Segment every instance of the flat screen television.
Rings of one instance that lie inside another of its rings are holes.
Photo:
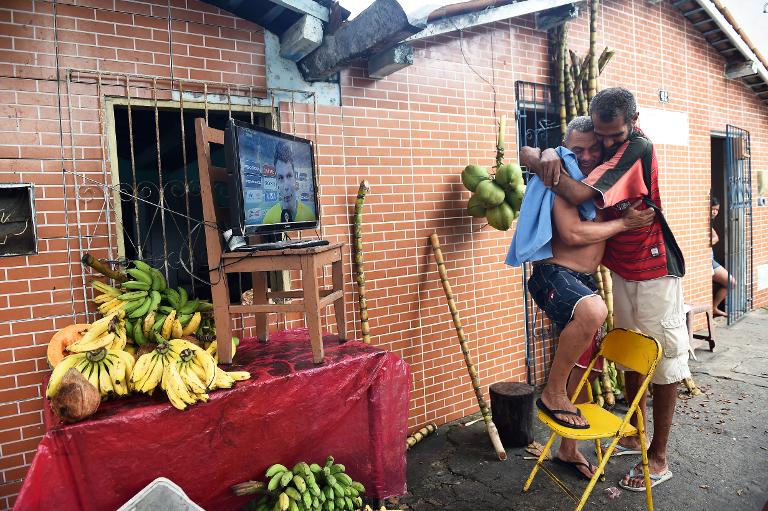
[[[231,119],[225,130],[225,158],[232,200],[230,206],[233,234],[248,236],[267,234],[293,230],[313,229],[319,226],[319,205],[313,147],[311,141],[240,121]]]

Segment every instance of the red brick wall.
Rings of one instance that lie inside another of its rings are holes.
[[[508,114],[507,156],[515,156],[514,81],[547,81],[546,39],[526,17],[417,42],[415,64],[381,81],[368,80],[362,67],[342,72],[343,107],[312,106],[280,104],[282,128],[317,140],[324,238],[349,242],[354,198],[360,180],[369,179],[372,189],[365,207],[365,248],[369,314],[374,344],[396,351],[412,365],[410,426],[453,420],[477,409],[428,244],[432,231],[440,235],[455,296],[482,384],[525,378],[524,343],[520,272],[502,264],[512,233],[498,233],[463,212],[468,195],[458,179],[461,168],[470,161],[492,165],[495,144],[494,97],[496,114]],[[40,0],[6,0],[0,7],[0,182],[35,182],[40,255],[0,259],[0,474],[0,508],[10,508],[42,434],[40,382],[46,370],[45,346],[53,330],[67,324],[84,311],[79,254],[87,242],[80,237],[92,233],[90,251],[106,256],[108,243],[103,229],[95,231],[100,202],[82,207],[78,224],[72,175],[62,176],[61,167],[104,180],[98,97],[93,83],[80,83],[61,93],[65,160],[62,165],[53,30],[53,4]],[[665,210],[687,256],[686,299],[693,301],[709,300],[711,271],[708,247],[709,133],[731,123],[751,131],[754,169],[764,168],[768,162],[768,111],[743,84],[723,78],[723,61],[679,13],[667,5],[651,6],[641,0],[605,1],[598,43],[616,48],[617,53],[600,84],[623,85],[636,92],[640,106],[688,112],[691,132],[689,147],[657,145]],[[171,38],[173,76],[251,87],[255,95],[265,94],[263,29],[194,0],[173,0],[169,34],[167,1],[90,0],[58,5],[60,68],[126,72],[166,78],[172,73],[168,47]],[[765,242],[766,208],[755,209],[755,266],[768,263],[768,247]],[[346,265],[348,329],[359,333],[350,258]],[[570,44],[582,54],[588,43],[585,17],[572,24]],[[661,106],[655,96],[662,86],[670,91],[672,102]],[[105,84],[108,95],[125,95],[124,88]],[[69,96],[72,100],[74,142],[70,142]],[[756,307],[766,304],[768,293],[756,293]]]

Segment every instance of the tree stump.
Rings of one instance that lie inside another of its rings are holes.
[[[529,445],[534,440],[533,429],[534,387],[523,383],[501,382],[490,385],[489,389],[493,421],[497,428],[504,445],[508,447],[521,447]]]

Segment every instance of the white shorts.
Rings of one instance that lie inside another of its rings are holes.
[[[636,330],[651,336],[659,341],[663,350],[663,354],[652,379],[652,383],[662,385],[675,383],[691,376],[688,361],[690,347],[685,315],[681,279],[669,276],[646,281],[627,281],[612,271],[614,304],[614,327]]]

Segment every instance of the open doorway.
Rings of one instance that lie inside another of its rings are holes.
[[[712,226],[719,240],[713,247],[713,293],[720,291],[720,296],[714,295],[717,307],[725,313],[729,325],[741,319],[752,307],[752,204],[751,181],[750,138],[748,131],[728,125],[724,134],[713,134],[711,138],[711,197],[720,204],[720,214],[712,221]]]

